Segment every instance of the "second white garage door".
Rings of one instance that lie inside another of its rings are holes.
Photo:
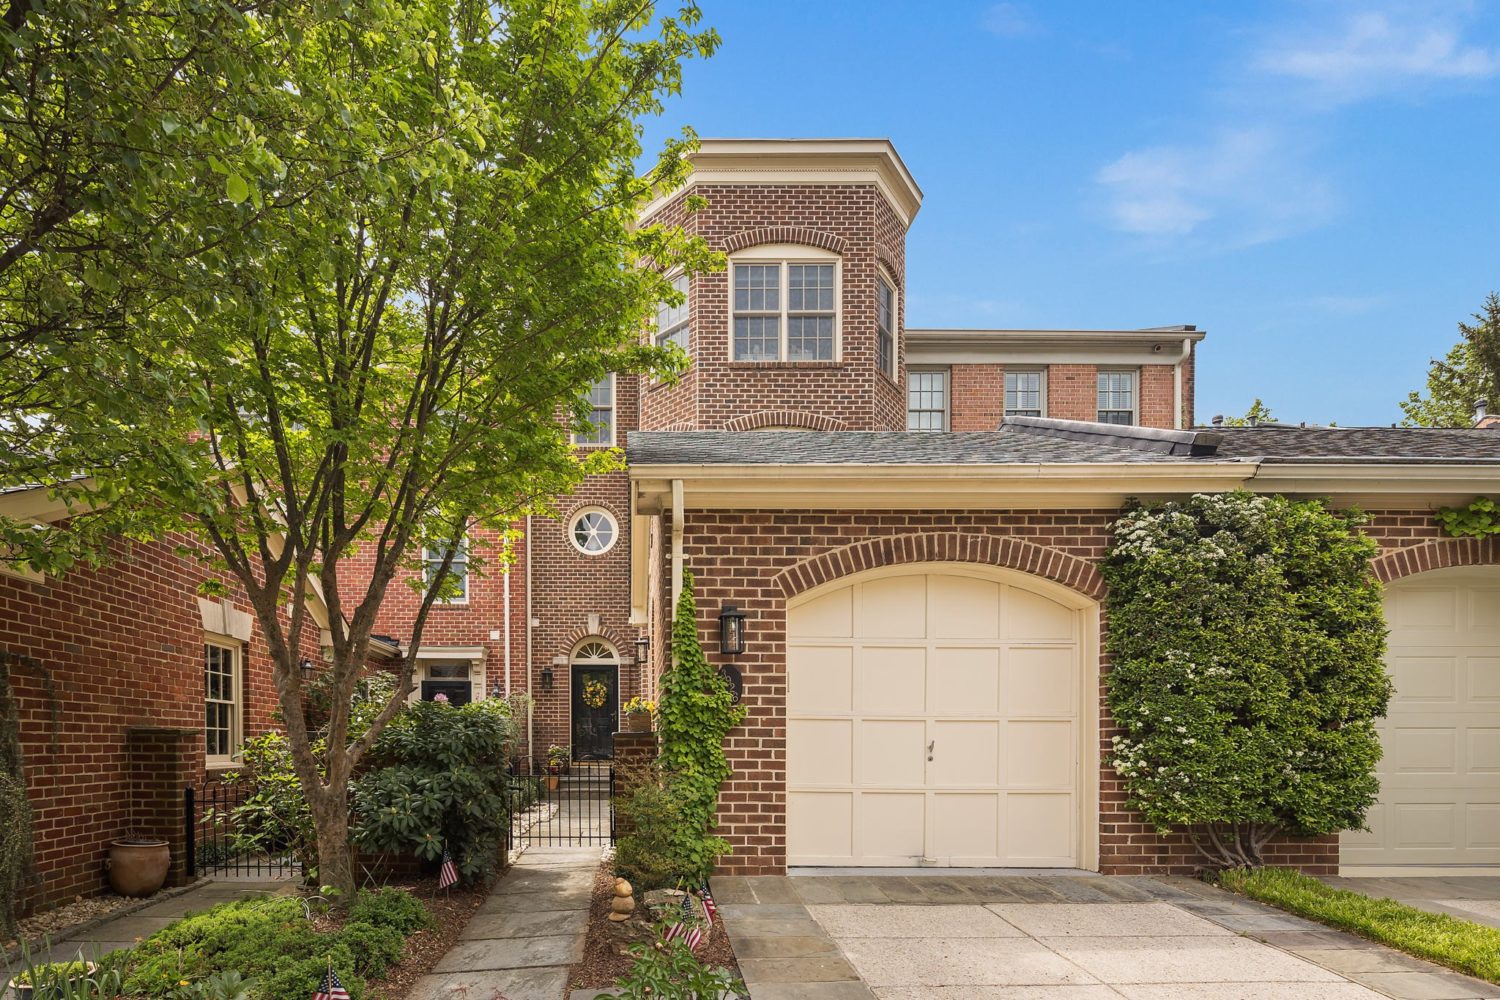
[[[893,866],[914,865],[1068,867],[1080,865],[1080,710],[1085,611],[1022,585],[954,572],[930,571],[878,577],[818,594],[789,608],[787,660],[787,864]]]

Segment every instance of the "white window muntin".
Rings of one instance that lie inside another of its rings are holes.
[[[907,373],[908,389],[908,431],[946,431],[949,425],[948,410],[949,384],[949,373],[947,369],[909,369]]]
[[[896,336],[897,318],[899,314],[894,283],[888,279],[883,271],[877,274],[876,324],[877,346],[877,367],[894,381],[896,373]]]
[[[1097,373],[1097,407],[1096,418],[1098,422],[1122,425],[1132,425],[1137,423],[1138,403],[1138,371],[1133,369],[1100,369]]]
[[[1044,417],[1046,412],[1046,372],[1042,369],[1028,370],[1024,369],[1014,370],[1007,369],[1004,376],[1004,416],[1027,416]]]
[[[241,645],[233,640],[212,638],[204,640],[203,653],[205,703],[205,759],[211,763],[222,763],[231,761],[241,742],[243,706],[242,674],[240,667]]]
[[[438,597],[435,603],[461,605],[469,602],[468,577],[467,538],[461,540],[449,565],[449,578],[455,589],[451,596]],[[424,581],[429,587],[446,559],[447,549],[442,547],[427,546],[423,548]]]
[[[689,277],[684,274],[671,279],[672,287],[684,296],[681,305],[673,306],[663,303],[658,306],[654,344],[660,348],[673,343],[685,352],[689,351],[689,309],[687,297],[690,289]]]
[[[601,507],[586,507],[574,512],[568,521],[567,532],[569,540],[578,551],[587,555],[601,555],[613,548],[619,536],[618,522],[610,512]]]
[[[730,260],[728,282],[730,322],[728,353],[730,361],[793,362],[807,360],[836,361],[841,360],[842,275],[841,258],[833,253],[795,245],[765,245],[736,253]],[[809,346],[827,342],[827,357],[809,357]]]
[[[594,426],[590,429],[576,431],[573,436],[573,444],[589,446],[612,446],[615,442],[615,415],[616,385],[614,373],[608,373],[587,390],[585,398],[590,408],[589,422]]]

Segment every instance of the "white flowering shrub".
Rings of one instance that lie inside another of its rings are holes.
[[[1113,541],[1102,568],[1109,586],[1107,647],[1112,663],[1107,679],[1109,706],[1123,734],[1114,738],[1112,765],[1125,780],[1129,804],[1161,832],[1184,827],[1203,856],[1216,867],[1261,866],[1264,845],[1280,833],[1308,836],[1359,828],[1379,789],[1373,772],[1381,752],[1373,722],[1385,713],[1391,689],[1383,664],[1385,633],[1380,587],[1369,571],[1376,544],[1358,532],[1363,515],[1329,510],[1323,503],[1237,493],[1206,495],[1130,511],[1115,522]]]

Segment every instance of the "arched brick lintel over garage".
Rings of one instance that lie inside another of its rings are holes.
[[[1390,583],[1412,575],[1434,570],[1460,567],[1500,565],[1500,536],[1487,538],[1445,538],[1391,550],[1375,558],[1372,563],[1373,573],[1381,583]]]
[[[874,538],[831,551],[793,565],[774,577],[784,597],[791,598],[828,582],[866,570],[910,563],[968,563],[1014,569],[1058,583],[1094,600],[1102,600],[1107,587],[1093,562],[1015,537],[946,532]]]

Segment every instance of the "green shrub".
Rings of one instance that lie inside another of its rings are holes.
[[[1357,532],[1363,516],[1329,510],[1321,503],[1239,493],[1204,495],[1124,514],[1113,528],[1113,541],[1102,568],[1108,585],[1109,706],[1123,734],[1114,737],[1112,764],[1126,782],[1127,804],[1160,831],[1183,825],[1201,853],[1218,867],[1259,866],[1263,846],[1280,832],[1309,837],[1361,826],[1379,788],[1373,772],[1381,751],[1374,723],[1386,710],[1390,689],[1383,662],[1385,628],[1379,587],[1369,571],[1375,544]]]
[[[686,820],[682,796],[656,767],[645,766],[622,775],[622,793],[616,804],[617,834],[614,860],[616,871],[641,891],[675,886],[686,876],[677,847],[680,832]]]
[[[713,835],[720,786],[732,773],[723,749],[723,740],[744,716],[743,706],[735,705],[728,684],[708,662],[700,646],[692,575],[686,570],[672,628],[673,665],[662,674],[658,724],[661,743],[659,761],[668,782],[681,801],[681,819],[673,839],[674,865],[683,876],[696,883],[710,874],[716,858],[731,851],[728,842]]]
[[[259,851],[272,855],[289,852],[309,869],[315,869],[317,861],[315,825],[293,765],[290,746],[282,733],[270,732],[242,744],[239,755],[244,766],[242,770],[226,772],[222,779],[226,785],[246,785],[247,793],[242,803],[231,810],[229,816],[234,832],[234,847],[239,850]]]
[[[436,924],[428,911],[418,899],[410,893],[399,889],[388,888],[377,891],[361,892],[349,911],[349,921],[353,923],[360,922],[391,929],[405,936],[418,930],[435,928]]]
[[[491,877],[497,869],[501,847],[510,823],[508,757],[514,731],[506,704],[497,700],[484,700],[460,707],[434,702],[418,702],[393,720],[381,733],[371,752],[372,769],[353,782],[353,842],[362,849],[377,852],[408,852],[427,860],[439,860],[446,846],[465,881],[472,884]]]
[[[638,944],[629,949],[634,961],[628,973],[616,981],[619,992],[612,995],[627,1000],[661,1000],[665,998],[700,998],[704,1000],[714,1000],[727,995],[746,995],[745,985],[727,970],[707,967],[693,953],[681,939],[676,939],[656,945]],[[613,994],[598,994],[599,1000],[603,1000]]]

